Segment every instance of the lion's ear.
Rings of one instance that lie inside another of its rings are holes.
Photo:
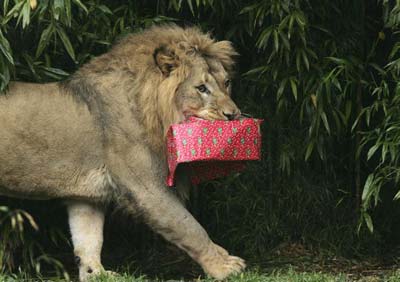
[[[154,59],[156,64],[165,76],[169,76],[169,75],[172,71],[178,67],[178,58],[175,53],[164,46],[161,46],[155,50],[154,55],[153,53]]]

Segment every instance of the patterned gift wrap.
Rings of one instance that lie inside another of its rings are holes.
[[[203,181],[212,179],[230,174],[230,173],[242,171],[245,167],[245,161],[252,160],[260,160],[260,154],[261,142],[260,125],[263,120],[250,118],[244,118],[232,121],[210,121],[192,117],[180,124],[175,124],[170,127],[167,133],[167,149],[169,173],[167,177],[167,186],[174,186],[176,169],[179,164],[185,164],[191,170],[190,174],[191,182],[197,184]]]

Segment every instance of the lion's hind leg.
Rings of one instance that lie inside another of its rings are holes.
[[[74,249],[75,258],[79,268],[79,277],[80,281],[87,281],[89,277],[96,275],[104,271],[104,269],[101,263],[101,250],[103,242],[104,213],[101,208],[89,203],[81,201],[69,201],[67,203],[69,223]]]

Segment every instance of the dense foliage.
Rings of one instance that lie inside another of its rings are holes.
[[[392,200],[400,198],[400,45],[399,41],[400,13],[400,2],[387,0],[374,1],[318,0],[169,0],[148,1],[118,0],[3,0],[0,9],[0,89],[5,90],[10,80],[42,82],[62,80],[92,57],[104,52],[120,37],[155,24],[174,22],[180,25],[198,25],[205,31],[211,31],[218,39],[231,39],[241,55],[234,85],[234,98],[245,112],[265,119],[264,133],[265,157],[261,162],[252,164],[245,174],[205,185],[194,193],[192,210],[216,238],[248,257],[262,257],[264,253],[283,241],[298,241],[311,244],[321,244],[337,251],[348,252],[375,252],[395,242],[393,238],[399,215],[398,203]],[[2,224],[0,232],[5,232]]]

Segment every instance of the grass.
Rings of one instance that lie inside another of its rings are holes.
[[[398,260],[387,261],[376,258],[366,258],[362,260],[348,259],[335,255],[331,255],[307,248],[300,244],[285,244],[265,255],[262,261],[248,261],[249,268],[243,273],[232,277],[223,282],[400,282],[400,270],[397,270]],[[159,253],[152,250],[153,255],[144,255],[140,260],[133,260],[128,264],[106,264],[106,269],[115,271],[119,274],[114,276],[105,275],[94,278],[91,282],[203,282],[214,282],[215,280],[205,277],[199,266],[185,255],[175,249]],[[66,265],[64,272],[42,269],[43,277],[38,277],[23,271],[11,276],[0,273],[0,282],[15,282],[19,281],[30,282],[65,282],[69,280],[60,278],[67,270],[71,275],[71,281],[77,281],[77,271],[76,266]],[[142,259],[149,256],[148,260]]]
[[[232,277],[226,281],[230,282],[342,282],[346,282],[345,277],[341,275],[335,276],[327,274],[317,273],[298,273],[290,269],[286,271],[279,271],[272,273],[267,274],[256,271],[249,271],[245,273]],[[150,281],[143,277],[135,278],[138,280],[132,280],[132,276],[127,275],[120,277],[100,277],[94,280],[96,282],[132,282],[130,281],[139,282]],[[199,278],[191,281],[211,282],[216,281],[210,278],[201,279]],[[183,280],[167,280],[170,281],[185,281]],[[165,280],[159,280],[159,282],[163,282]]]
[[[334,274],[318,272],[307,272],[297,271],[290,267],[288,268],[279,270],[268,273],[264,273],[258,270],[250,270],[246,272],[228,279],[227,282],[396,282],[400,281],[400,272],[396,272],[388,273],[382,276],[366,276],[359,278],[352,278],[345,274],[344,273]],[[160,282],[176,282],[183,281],[185,280],[161,280],[154,278],[146,278],[145,276],[125,274],[122,274],[117,276],[100,276],[92,280],[92,282],[151,282],[155,281]],[[18,282],[22,281],[27,282],[33,281],[42,282],[48,282],[52,281],[57,282],[66,282],[66,280],[55,278],[43,278],[29,279],[27,275],[23,274],[11,276],[1,275],[0,273],[0,282]],[[186,280],[185,281],[197,282],[213,282],[214,280],[210,278],[199,278],[198,279]]]

